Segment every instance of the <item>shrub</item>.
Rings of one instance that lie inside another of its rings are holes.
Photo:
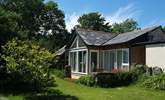
[[[142,84],[142,86],[147,88],[156,89],[165,90],[165,74],[161,74],[159,75],[153,76],[145,80]]]
[[[116,82],[116,78],[113,73],[99,73],[95,75],[96,80],[96,84],[101,87],[114,87],[114,86]]]
[[[84,75],[86,76],[81,76],[76,82],[83,85],[90,86],[90,87],[95,85],[95,81],[93,76],[91,75]]]
[[[132,83],[133,82],[134,82],[136,75],[132,74],[134,73],[128,72],[119,72],[117,73],[100,73],[95,76],[96,78],[96,82],[97,80],[96,84],[99,86],[104,87],[113,87],[122,86],[126,86]]]
[[[137,75],[141,75],[145,73],[146,73],[147,69],[147,66],[143,65],[133,65],[131,71],[133,73]]]
[[[119,86],[126,86],[134,82],[135,80],[136,82],[137,76],[137,75],[131,72],[119,72],[121,73],[116,73],[115,76],[117,80],[117,81],[116,85]]]
[[[14,82],[13,84],[25,83],[26,84],[32,84],[38,88],[41,87],[47,86],[49,83],[51,79],[49,76],[49,67],[51,64],[53,60],[54,56],[55,55],[51,53],[47,50],[43,48],[41,48],[36,44],[28,41],[24,41],[13,39],[13,40],[8,42],[6,45],[2,46],[2,50],[3,54],[2,57],[5,62],[6,70],[9,77],[9,81]]]
[[[65,79],[65,75],[63,70],[56,69],[52,69],[51,72],[51,74],[55,75],[55,76],[63,79],[64,77]]]

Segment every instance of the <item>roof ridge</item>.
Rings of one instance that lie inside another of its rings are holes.
[[[76,31],[80,31],[93,32],[101,33],[110,34],[117,34],[115,33],[110,32],[100,31],[90,29],[78,28],[76,28]]]
[[[144,34],[149,32],[153,31],[158,28],[161,28],[160,24],[159,26],[148,27],[140,30],[136,30],[132,31],[119,34],[112,38],[100,45],[105,45],[105,44],[109,42],[107,41],[110,41],[114,39],[116,37],[122,35],[127,35],[128,33],[137,34],[135,33],[139,31],[140,33],[140,31],[143,32],[143,31],[148,29],[148,31],[143,33]],[[140,36],[143,34],[140,35],[138,36]],[[150,30],[149,31],[149,29],[150,29]],[[132,40],[132,39],[131,38],[131,40]],[[129,41],[130,41],[130,40],[129,39]],[[128,42],[128,41],[127,40],[127,42]]]

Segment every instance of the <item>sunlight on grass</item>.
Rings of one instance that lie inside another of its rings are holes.
[[[164,100],[165,96],[165,91],[163,91],[147,90],[139,87],[133,86],[126,87],[112,88],[100,88],[88,87],[80,85],[71,82],[65,81],[67,80],[62,80],[57,78],[56,80],[57,80],[58,87],[55,87],[58,89],[62,91],[67,94],[73,95],[77,97],[81,100],[110,100],[108,99],[117,100],[127,100],[125,99],[134,100]]]
[[[32,94],[28,94],[22,95],[23,94],[17,95],[0,95],[0,100],[48,100],[68,100],[69,97],[69,100],[164,100],[165,96],[165,91],[147,90],[139,87],[133,86],[124,87],[112,88],[105,88],[91,87],[87,87],[82,85],[76,84],[67,80],[63,80],[58,78],[56,78],[56,82],[57,86],[56,87],[52,87],[48,90],[53,91],[49,93],[50,94],[44,93],[40,96],[37,95],[39,94],[34,94],[34,96],[30,95]],[[56,92],[57,90],[58,92],[58,93]],[[45,95],[46,94],[48,95]]]

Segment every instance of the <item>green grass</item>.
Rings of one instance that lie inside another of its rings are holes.
[[[88,87],[69,82],[65,80],[57,79],[58,87],[56,88],[62,91],[66,94],[68,94],[73,95],[77,97],[81,100],[128,100],[126,99],[131,100],[164,100],[165,96],[165,91],[148,90],[134,86],[125,87],[115,88],[98,88]]]
[[[15,95],[9,94],[11,95],[5,95],[1,94],[0,96],[0,100],[24,100],[22,99],[29,100],[68,100],[164,100],[165,96],[165,91],[147,90],[139,87],[133,86],[126,87],[112,88],[100,88],[88,87],[81,85],[76,84],[72,82],[66,81],[68,80],[64,80],[57,78],[56,77],[56,82],[57,86],[49,89],[50,91],[46,93],[34,94],[21,94]]]

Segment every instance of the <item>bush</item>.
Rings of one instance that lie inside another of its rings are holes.
[[[52,69],[51,71],[52,73],[50,74],[54,74],[56,77],[63,78],[61,79],[65,78],[65,76],[64,71],[57,69]]]
[[[101,87],[113,87],[115,85],[116,81],[116,80],[113,73],[99,73],[95,75],[96,84]]]
[[[3,53],[2,57],[5,62],[5,65],[7,73],[9,77],[7,78],[9,82],[13,82],[13,84],[20,84],[18,83],[30,84],[34,86],[36,86],[36,88],[44,87],[50,84],[51,77],[50,79],[49,74],[49,67],[51,64],[53,60],[54,56],[55,55],[51,53],[47,50],[43,48],[40,48],[37,44],[30,42],[13,39],[12,41],[9,41],[6,45],[2,46],[2,53]]]
[[[101,87],[113,87],[122,86],[126,86],[132,83],[133,82],[134,82],[136,75],[132,74],[134,73],[128,72],[120,72],[116,73],[99,73],[95,76],[96,78],[96,82],[97,80],[96,84]]]
[[[161,74],[159,75],[153,76],[145,80],[142,84],[143,87],[154,89],[165,90],[165,74]]]
[[[88,86],[90,86],[90,87],[95,85],[95,81],[93,76],[91,75],[84,75],[86,76],[82,76],[75,82],[77,83]]]
[[[141,75],[145,73],[146,73],[147,69],[147,66],[143,65],[133,65],[131,71],[133,73],[137,75]]]

